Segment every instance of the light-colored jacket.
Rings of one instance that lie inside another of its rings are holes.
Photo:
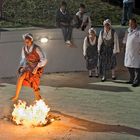
[[[123,0],[123,3],[133,3],[135,1],[133,0]]]
[[[135,30],[131,31],[129,27],[127,34],[126,34],[124,39],[123,42],[124,43],[126,43],[125,55],[124,64],[126,67],[136,68],[140,68],[140,30],[139,30],[136,28]]]

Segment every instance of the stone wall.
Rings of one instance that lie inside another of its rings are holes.
[[[36,44],[40,45],[46,53],[48,61],[48,63],[45,69],[45,72],[51,73],[52,72],[67,72],[80,71],[84,71],[86,70],[86,66],[85,61],[82,54],[82,47],[84,38],[86,35],[86,33],[78,30],[74,28],[73,35],[73,40],[74,46],[71,48],[65,45],[63,38],[62,33],[60,29],[34,29],[30,28],[28,29],[13,30],[7,31],[1,31],[0,34],[0,77],[8,77],[15,76],[16,74],[16,70],[17,70],[20,59],[21,49],[23,45],[22,36],[24,33],[31,32],[34,36]],[[123,67],[123,61],[124,53],[123,51],[117,56],[118,62],[118,69],[122,69]],[[124,29],[117,28],[116,30],[119,36],[120,41],[121,43],[122,37],[123,39],[125,29],[123,28]],[[47,44],[43,44],[39,41],[41,37],[47,37],[49,40]],[[100,28],[97,28],[97,35],[99,32]]]

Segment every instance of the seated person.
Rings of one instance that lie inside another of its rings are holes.
[[[72,18],[70,15],[68,10],[67,9],[67,3],[64,1],[62,1],[60,8],[61,9],[58,9],[56,16],[56,22],[57,26],[61,28],[63,33],[64,39],[66,44],[71,45],[72,45],[71,40],[72,32],[72,28],[71,24]]]
[[[75,19],[74,17],[75,23],[76,28],[81,28],[82,32],[83,31],[85,30],[87,26],[91,24],[91,20],[90,17],[86,12],[86,8],[84,4],[80,4],[79,10],[76,14]]]

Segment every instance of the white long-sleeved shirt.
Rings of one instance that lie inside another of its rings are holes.
[[[140,30],[137,28],[136,28],[132,30],[131,28],[127,28],[129,29],[127,30],[124,38],[123,43],[126,44],[125,53],[124,65],[127,67],[136,68],[140,68]]]
[[[40,61],[37,65],[37,67],[42,67],[46,65],[47,61],[45,53],[44,53],[40,47],[38,47],[37,46],[36,51],[38,54],[40,58]],[[23,68],[26,64],[26,60],[25,56],[24,47],[25,47],[26,52],[28,53],[32,52],[34,45],[32,45],[29,49],[29,51],[27,47],[28,46],[24,46],[23,48],[22,49],[21,57],[20,66],[23,66]]]
[[[100,32],[98,40],[98,53],[100,51],[102,43],[103,43],[103,39],[110,40],[112,36],[111,31],[111,30],[108,32],[107,33],[105,29],[103,33],[103,38],[102,35],[102,31]],[[118,36],[116,32],[114,32],[114,46],[113,53],[115,54],[120,52],[119,43]]]
[[[85,37],[83,45],[83,55],[86,56],[86,51],[88,46],[87,37]],[[96,37],[95,36],[94,40],[92,40],[89,38],[90,43],[91,45],[95,45],[96,41]]]
[[[123,3],[130,3],[134,2],[134,0],[123,0]]]

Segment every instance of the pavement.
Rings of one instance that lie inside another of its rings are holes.
[[[106,82],[101,82],[100,78],[92,77],[94,78],[89,78],[87,72],[80,72],[58,73],[43,74],[41,81],[41,94],[43,98],[47,103],[51,109],[50,113],[54,115],[59,116],[60,120],[56,120],[51,124],[47,126],[38,128],[27,128],[23,126],[17,126],[7,119],[4,119],[5,117],[10,115],[13,108],[13,103],[9,100],[11,96],[13,96],[15,92],[16,77],[7,77],[0,79],[0,97],[1,101],[0,108],[0,140],[22,140],[26,138],[26,140],[80,140],[140,140],[140,87],[134,87],[124,82],[128,80],[128,71],[118,71],[117,74],[117,80],[113,81],[109,78],[111,73],[108,74],[108,78]],[[20,99],[27,101],[28,104],[31,104],[34,100],[33,92],[31,89],[24,87],[21,92]]]

